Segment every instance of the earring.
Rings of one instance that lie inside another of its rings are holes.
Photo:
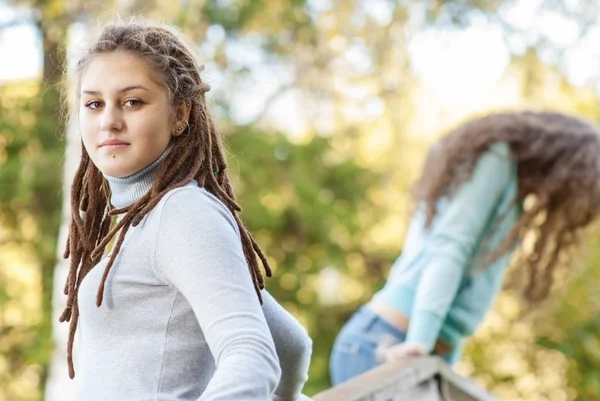
[[[114,153],[112,156],[113,159],[117,157],[116,156]]]
[[[184,130],[188,127],[187,122],[186,124],[177,129],[173,136],[178,136],[182,134]]]

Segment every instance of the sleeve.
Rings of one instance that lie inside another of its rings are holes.
[[[179,290],[192,307],[215,361],[216,371],[198,401],[264,401],[269,399],[279,380],[280,370],[273,340],[268,327],[249,272],[234,218],[223,205],[198,189],[194,188],[177,191],[166,200],[162,212],[156,247],[155,268],[158,274]]]
[[[472,255],[508,184],[515,178],[513,173],[514,165],[510,159],[508,145],[498,142],[480,157],[475,166],[470,179],[463,183],[446,208],[433,229],[428,247],[429,259],[419,281],[411,314],[406,342],[419,345],[429,351],[433,349],[444,320],[455,298]]]
[[[289,313],[282,307],[278,303],[267,291],[263,291],[263,310],[274,341],[281,368],[281,378],[273,396],[272,401],[302,401],[302,389],[308,378],[308,373],[312,349],[312,341],[304,327]]]

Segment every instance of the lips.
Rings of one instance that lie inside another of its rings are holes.
[[[121,140],[113,139],[109,139],[107,140],[106,140],[100,144],[100,147],[110,147],[108,148],[117,147],[122,147],[130,145],[128,144],[130,143]]]

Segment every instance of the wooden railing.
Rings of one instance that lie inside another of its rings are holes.
[[[435,401],[500,401],[472,380],[455,373],[444,361],[437,357],[421,357],[398,362],[385,364],[344,383],[313,396],[313,401]],[[422,392],[424,383],[434,386],[435,390]],[[417,394],[430,394],[426,398]],[[434,381],[430,379],[438,379]]]

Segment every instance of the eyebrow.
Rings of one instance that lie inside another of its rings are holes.
[[[150,92],[148,91],[150,90],[143,86],[139,85],[132,85],[134,86],[129,86],[119,90],[118,93],[122,94],[133,90],[139,89],[144,90]],[[100,95],[100,91],[87,90],[83,90],[82,93],[92,95]]]

